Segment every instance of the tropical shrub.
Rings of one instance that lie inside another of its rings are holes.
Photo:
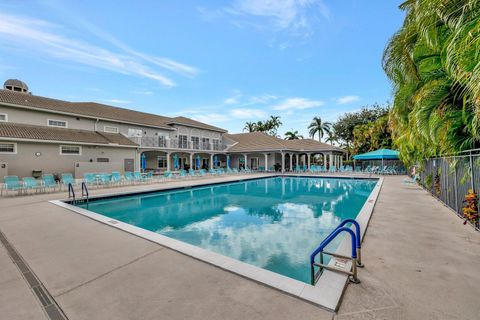
[[[464,202],[465,204],[463,208],[463,213],[465,221],[464,224],[468,222],[472,223],[475,226],[477,226],[479,221],[478,206],[478,198],[476,193],[471,189],[470,188],[467,194],[466,194]]]
[[[403,26],[392,38],[385,49],[382,66],[394,85],[394,99],[390,117],[393,139],[405,163],[411,164],[423,158],[445,154],[480,146],[480,0],[407,0],[399,7],[407,12]]]

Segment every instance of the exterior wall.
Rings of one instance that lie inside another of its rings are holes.
[[[86,118],[79,118],[72,116],[58,114],[33,110],[11,107],[0,105],[0,113],[4,113],[8,114],[8,122],[20,123],[27,124],[44,126],[48,126],[48,119],[62,120],[68,122],[68,128],[88,130],[94,131],[95,120]]]
[[[125,159],[136,159],[136,150],[133,148],[82,146],[82,155],[60,155],[60,144],[35,143],[17,142],[17,154],[0,154],[0,162],[6,162],[8,165],[8,171],[9,175],[16,175],[20,177],[31,176],[33,170],[39,170],[45,173],[75,173],[75,162],[96,162],[97,158],[107,158],[114,163],[123,163]],[[116,166],[112,166],[112,171],[118,168]],[[36,156],[36,152],[40,152],[41,156]],[[65,145],[70,145],[66,142]]]
[[[0,113],[6,113],[8,116],[8,122],[20,123],[27,124],[44,126],[48,126],[48,119],[51,119],[67,121],[69,129],[80,129],[84,130],[104,132],[104,126],[110,126],[119,128],[119,132],[127,136],[129,128],[142,130],[145,136],[155,136],[158,134],[164,134],[168,136],[172,134],[172,131],[163,129],[112,121],[105,121],[101,120],[97,122],[95,119],[57,114],[54,112],[46,112],[35,110],[31,110],[0,105]]]

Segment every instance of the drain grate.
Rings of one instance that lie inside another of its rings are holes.
[[[0,241],[6,249],[10,257],[19,270],[32,291],[37,298],[44,310],[49,320],[67,320],[67,318],[64,314],[48,291],[38,279],[23,259],[8,241],[2,232],[0,230]]]

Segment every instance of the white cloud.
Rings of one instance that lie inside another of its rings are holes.
[[[252,109],[241,108],[237,109],[232,109],[230,112],[233,117],[239,119],[244,119],[261,118],[266,116],[266,114],[264,111],[257,109]]]
[[[340,104],[347,104],[355,102],[360,100],[360,97],[358,96],[351,95],[347,96],[344,96],[337,99],[337,103]]]
[[[224,100],[224,104],[230,105],[235,104],[237,104],[239,101],[237,97],[231,97],[229,98],[228,98]]]
[[[110,103],[119,104],[128,104],[132,102],[128,100],[114,99],[104,99],[103,101]]]
[[[230,120],[230,119],[227,115],[218,113],[210,113],[206,114],[198,114],[191,116],[190,117],[195,120],[206,123],[220,123],[225,122]]]
[[[199,71],[195,68],[166,58],[154,57],[132,49],[109,35],[91,26],[89,31],[95,30],[95,33],[105,40],[114,45],[123,52],[114,52],[108,49],[68,36],[61,35],[60,30],[65,33],[69,31],[65,26],[57,26],[46,21],[0,13],[0,42],[10,45],[15,44],[29,51],[85,65],[103,69],[123,74],[146,78],[154,80],[167,87],[176,86],[175,82],[157,69],[160,68],[189,75],[194,75]]]
[[[296,110],[300,110],[323,106],[324,102],[320,100],[313,100],[305,98],[301,98],[295,97],[297,98],[290,98],[286,99],[281,103],[272,107],[273,110],[286,111]]]
[[[278,97],[274,95],[266,94],[258,96],[251,96],[249,99],[249,103],[252,104],[266,104],[273,100],[274,100],[278,99]]]
[[[312,25],[318,21],[319,17],[326,19],[330,19],[330,12],[327,6],[320,0],[285,0],[281,1],[277,0],[234,0],[232,4],[228,7],[223,9],[223,13],[233,18],[232,24],[240,27],[247,26],[251,26],[263,28],[267,27],[276,31],[287,30],[292,32],[292,34],[303,36],[309,36],[313,31]],[[203,8],[202,15],[206,14]],[[217,14],[217,17],[224,16]]]

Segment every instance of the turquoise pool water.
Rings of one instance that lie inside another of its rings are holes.
[[[90,201],[89,205],[79,204],[78,206],[123,222],[131,224],[269,270],[308,283],[310,279],[309,255],[319,244],[344,218],[355,218],[376,184],[376,180],[287,177],[270,178],[168,191],[124,196]],[[333,251],[342,239],[338,239],[330,245],[329,249]]]

